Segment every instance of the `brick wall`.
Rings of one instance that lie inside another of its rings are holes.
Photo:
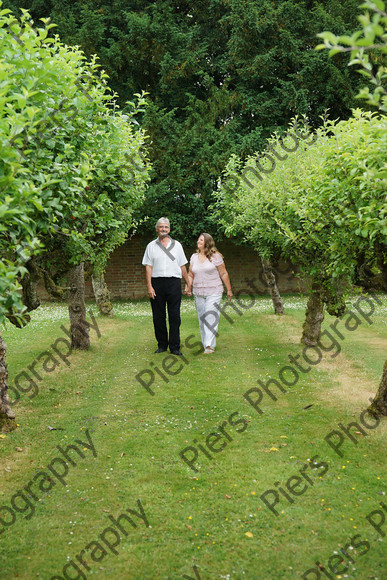
[[[145,278],[145,269],[141,262],[146,245],[150,240],[139,236],[135,236],[114,251],[108,263],[105,276],[112,298],[129,299],[147,297]],[[217,245],[219,250],[223,255],[227,269],[229,273],[234,293],[243,288],[248,288],[244,280],[247,276],[256,280],[255,284],[262,293],[266,293],[266,288],[263,282],[261,263],[255,251],[245,247],[237,246],[230,241],[226,241]],[[299,280],[295,278],[290,269],[285,263],[278,263],[279,287],[281,292],[299,292]],[[194,247],[183,247],[188,260],[195,249]],[[92,297],[92,291],[90,281],[87,285],[87,297]]]
[[[128,240],[121,246],[114,251],[108,263],[105,275],[105,279],[113,299],[134,299],[146,297],[147,293],[145,279],[145,267],[141,264],[146,245],[150,240],[138,235]],[[261,263],[257,254],[251,249],[233,244],[230,240],[217,245],[218,249],[223,255],[234,293],[244,289],[251,291],[245,280],[246,278],[253,279],[254,283],[262,294],[267,293],[267,289],[263,279]],[[298,293],[300,288],[305,289],[305,284],[300,284],[300,280],[295,277],[290,267],[281,261],[276,267],[279,290],[283,293]],[[86,283],[86,298],[94,298],[91,282],[89,279]],[[39,284],[38,293],[42,299],[50,299],[43,287]],[[185,246],[184,250],[189,262],[191,254],[195,252],[195,248]]]
[[[145,280],[145,268],[141,264],[144,251],[148,242],[140,236],[135,236],[114,251],[108,263],[105,275],[106,282],[111,293],[111,297],[123,299],[141,298],[147,295]],[[92,296],[91,284],[89,284],[88,298]]]

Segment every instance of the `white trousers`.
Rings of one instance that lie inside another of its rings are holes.
[[[210,347],[215,350],[216,342],[216,337],[219,323],[220,313],[220,306],[222,295],[223,294],[213,295],[206,296],[194,295],[199,324],[203,348]]]

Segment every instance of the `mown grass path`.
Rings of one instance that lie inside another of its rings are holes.
[[[15,407],[19,428],[0,440],[1,471],[0,514],[8,522],[11,514],[2,512],[1,506],[10,506],[10,499],[60,454],[57,448],[91,437],[97,456],[84,446],[82,459],[73,449],[71,456],[76,465],[69,465],[66,488],[57,480],[46,493],[32,486],[36,501],[26,492],[31,508],[20,498],[13,501],[19,508],[15,522],[0,534],[0,578],[64,577],[61,569],[72,559],[80,568],[67,568],[68,578],[176,579],[188,575],[195,579],[194,564],[202,580],[221,578],[258,580],[298,578],[318,560],[326,567],[330,558],[356,534],[369,541],[369,550],[354,547],[338,569],[348,568],[334,577],[382,579],[386,572],[385,542],[365,518],[385,500],[385,447],[386,421],[365,435],[356,435],[357,445],[348,438],[342,443],[342,458],[323,440],[331,430],[357,420],[377,387],[385,357],[387,297],[372,317],[372,326],[364,322],[356,331],[346,332],[339,355],[331,359],[330,353],[284,393],[274,389],[277,402],[265,394],[259,415],[242,395],[262,381],[278,377],[280,369],[302,350],[299,343],[305,300],[288,297],[285,317],[274,317],[269,299],[261,298],[240,317],[228,309],[234,325],[222,318],[216,354],[197,354],[198,326],[192,301],[183,300],[182,344],[190,336],[181,372],[164,380],[154,368],[162,369],[163,355],[154,355],[155,344],[149,305],[145,302],[118,304],[114,319],[97,319],[102,337],[91,331],[91,351],[73,353],[51,373],[41,372],[38,395],[30,399],[26,392]],[[48,305],[33,313],[32,323],[21,331],[8,326],[5,333],[9,356],[10,381],[45,351],[52,353],[51,344],[64,333],[59,326],[69,327],[65,306]],[[136,528],[127,525],[127,535],[114,550],[90,552],[102,531],[128,508],[138,511],[139,498],[151,528],[135,516]],[[280,492],[275,515],[259,497],[267,490],[285,486],[291,476],[300,476],[300,470],[310,475],[303,496],[290,495],[292,503]],[[145,368],[155,371],[152,397],[134,377]],[[179,453],[188,446],[197,448],[196,472],[183,462]],[[206,437],[223,425],[228,436],[213,442],[212,454],[206,445]],[[328,467],[312,469],[308,461],[315,456]],[[89,545],[83,556],[89,571],[74,558]],[[324,328],[334,320],[327,315]],[[203,445],[211,459],[198,446]]]

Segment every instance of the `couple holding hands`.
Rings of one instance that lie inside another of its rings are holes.
[[[154,329],[158,347],[156,353],[167,351],[168,345],[172,354],[181,355],[180,346],[180,331],[181,277],[186,281],[185,292],[187,296],[194,295],[204,353],[209,354],[214,352],[216,344],[216,338],[220,314],[220,306],[223,290],[223,282],[226,288],[229,301],[233,296],[229,277],[222,256],[217,250],[212,235],[205,233],[201,234],[197,241],[197,252],[191,256],[189,273],[185,267],[188,261],[180,243],[170,237],[170,221],[166,218],[160,218],[156,224],[156,231],[159,237],[147,245],[142,262],[146,269],[146,281],[152,309]],[[206,321],[206,314],[212,314],[216,319],[209,325]],[[166,306],[168,311],[169,325],[169,336],[167,331],[166,318]]]

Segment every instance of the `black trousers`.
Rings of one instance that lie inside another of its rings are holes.
[[[155,298],[150,300],[152,309],[154,329],[156,338],[158,344],[158,348],[167,349],[169,344],[170,350],[180,350],[180,328],[181,320],[180,316],[181,294],[181,279],[172,277],[152,277],[151,282],[156,294]],[[166,305],[168,310],[169,328],[169,339],[166,322]]]

